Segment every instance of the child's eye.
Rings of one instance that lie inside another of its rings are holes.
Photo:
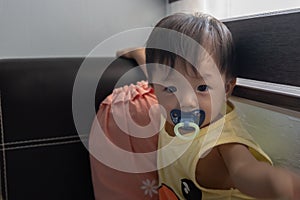
[[[206,85],[199,85],[197,88],[197,90],[203,92],[208,90],[208,86]]]
[[[173,93],[177,91],[177,88],[174,86],[169,86],[164,89],[164,90],[169,93]]]

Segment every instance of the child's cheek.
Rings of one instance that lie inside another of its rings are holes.
[[[220,90],[215,89],[210,92],[211,109],[212,115],[213,116],[220,114],[222,110],[222,104],[223,106],[226,98],[226,96],[224,90],[218,89]]]
[[[158,102],[162,108],[163,107],[166,111],[171,105],[171,99],[167,97],[167,96],[160,93],[158,94],[156,94],[156,95]]]

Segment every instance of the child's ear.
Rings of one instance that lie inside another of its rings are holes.
[[[230,97],[234,88],[236,84],[236,78],[231,78],[225,85],[226,100]]]

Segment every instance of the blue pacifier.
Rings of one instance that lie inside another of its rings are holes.
[[[189,140],[195,138],[198,133],[199,133],[201,124],[204,122],[205,118],[205,113],[204,111],[199,109],[191,111],[192,112],[184,112],[178,109],[175,109],[170,112],[171,119],[174,124],[175,124],[174,131],[177,137],[178,136],[180,138],[185,140]],[[193,129],[195,133],[190,136],[182,136],[184,135],[179,132],[179,128],[180,130],[191,132]]]

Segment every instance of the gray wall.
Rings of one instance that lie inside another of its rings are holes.
[[[282,10],[291,9],[300,7],[300,0],[186,0],[182,1],[177,1],[167,6],[167,15],[176,12],[191,12],[200,11],[211,14],[215,17],[219,19],[223,19],[242,16],[268,12]]]
[[[136,28],[153,26],[159,19],[166,15],[166,5],[165,0],[0,0],[0,58],[21,57],[27,57],[80,56],[88,54],[91,50],[101,42],[113,35],[126,30]]]
[[[263,13],[275,11],[291,9],[300,7],[300,0],[246,0],[248,1],[242,0],[221,0],[223,1],[215,0],[196,0],[199,1],[205,1],[205,8],[204,10],[209,13],[220,19],[224,19],[229,18],[255,14],[259,13]]]

